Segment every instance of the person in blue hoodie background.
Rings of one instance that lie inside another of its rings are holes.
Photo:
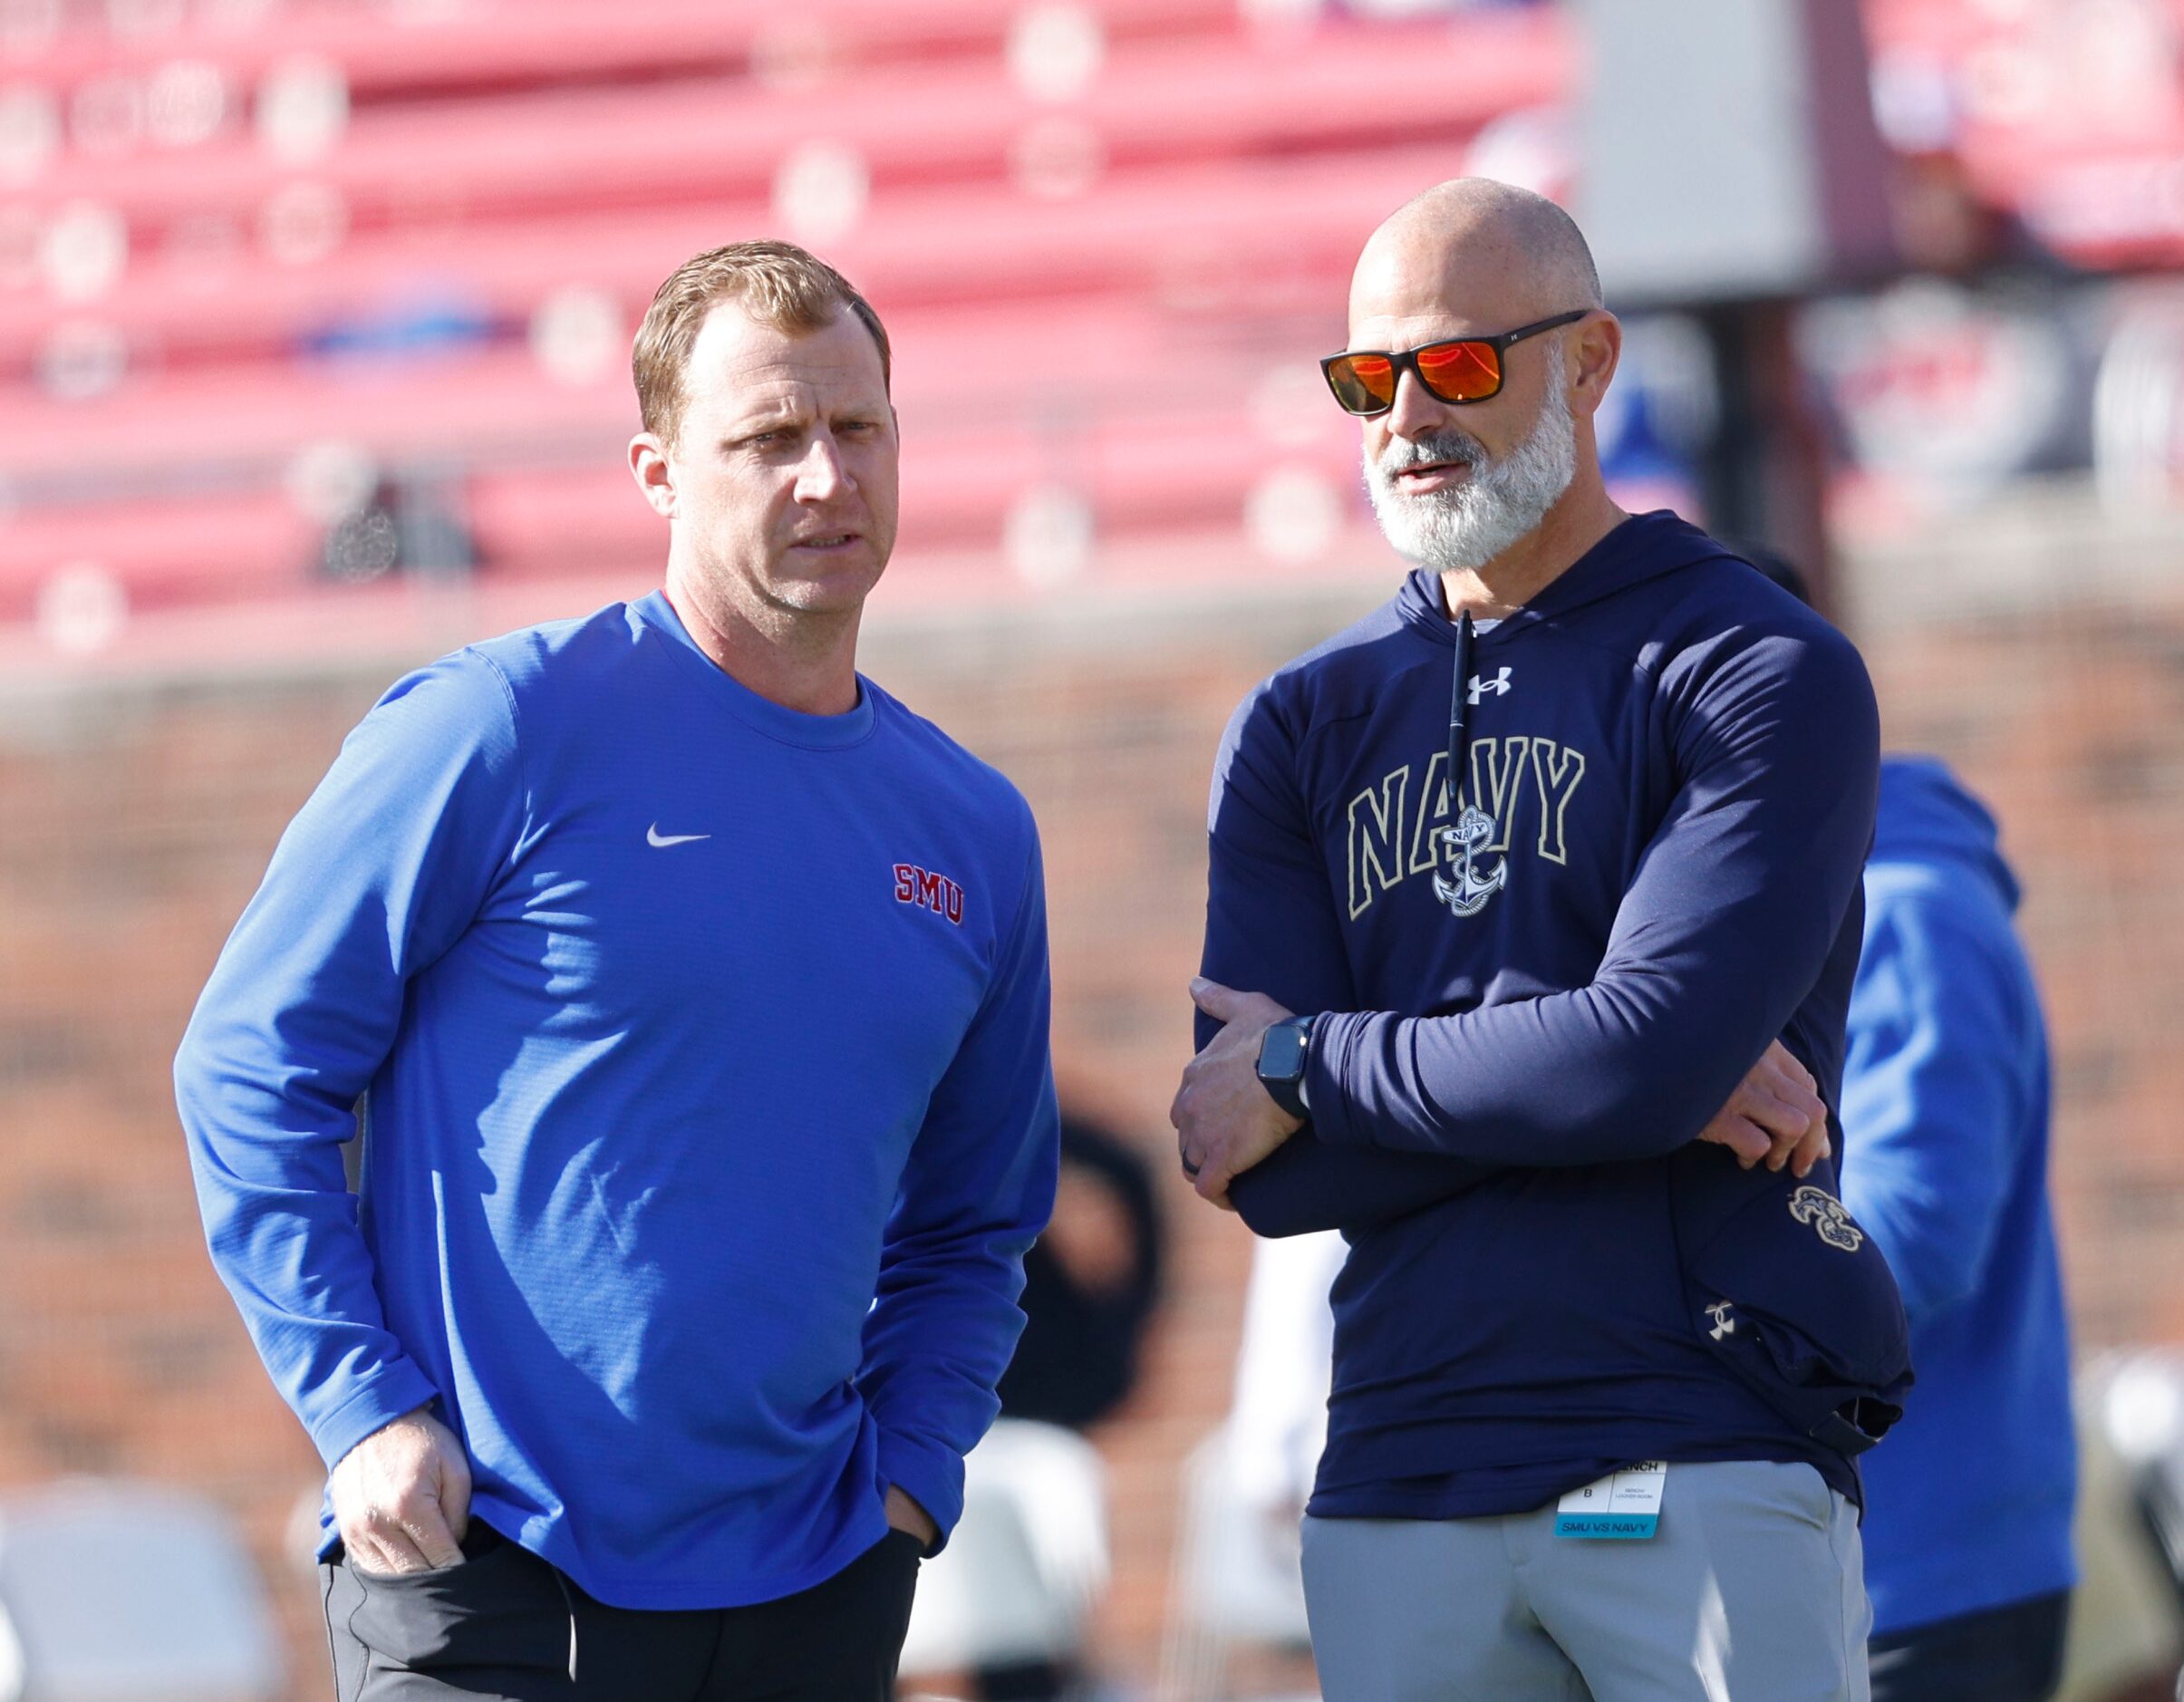
[[[1851,996],[1841,1108],[1843,1201],[1886,1252],[1909,1318],[1919,1395],[1883,1446],[1866,1457],[1865,1579],[1874,1614],[1870,1669],[1875,1702],[2039,1702],[2055,1687],[2073,1567],[2070,1533],[2075,1483],[2067,1329],[2047,1185],[2050,1104],[2049,1057],[2037,987],[2013,922],[2019,887],[2000,853],[1993,817],[1939,760],[1895,755],[1882,761],[1875,845],[1866,870],[1862,953]]]

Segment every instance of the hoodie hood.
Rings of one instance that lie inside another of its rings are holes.
[[[1558,616],[1633,586],[1707,559],[1738,559],[1731,550],[1667,509],[1627,517],[1538,594],[1532,601],[1498,624],[1496,634],[1533,622]],[[1438,572],[1420,566],[1409,575],[1397,596],[1398,612],[1406,624],[1444,643],[1454,643],[1454,627],[1446,613]]]
[[[1946,863],[1976,874],[1998,894],[2005,908],[2014,911],[2019,900],[2019,885],[1999,853],[1997,827],[1991,814],[1939,759],[1924,756],[1885,757],[1881,763],[1875,841],[1870,862]]]

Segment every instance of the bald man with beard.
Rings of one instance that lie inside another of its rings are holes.
[[[1342,1230],[1329,1435],[1304,1523],[1304,1566],[1315,1652],[1331,1702],[1866,1698],[1856,1456],[1892,1422],[1909,1377],[1902,1310],[1885,1262],[1838,1198],[1831,1141],[1876,788],[1878,720],[1865,668],[1845,638],[1674,514],[1625,515],[1604,487],[1592,429],[1621,349],[1581,233],[1551,201],[1476,179],[1439,185],[1398,210],[1369,239],[1354,274],[1348,347],[1323,363],[1335,401],[1361,421],[1365,480],[1389,543],[1418,565],[1389,604],[1263,682],[1232,717],[1215,767],[1198,1041],[1173,1110],[1184,1174],[1263,1235]]]

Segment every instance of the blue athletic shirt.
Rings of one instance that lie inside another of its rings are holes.
[[[1839,1204],[1832,1173],[1742,1172],[1726,1148],[1690,1144],[1771,1040],[1780,1036],[1837,1103],[1847,1001],[1860,941],[1859,875],[1873,827],[1879,722],[1864,665],[1844,637],[1693,527],[1664,512],[1628,518],[1522,610],[1478,637],[1467,692],[1472,736],[1462,801],[1484,807],[1497,829],[1472,856],[1474,885],[1500,885],[1463,918],[1436,895],[1435,875],[1460,884],[1460,852],[1441,843],[1454,635],[1435,575],[1416,572],[1391,603],[1265,681],[1232,719],[1215,769],[1204,974],[1311,1014],[1308,1127],[1232,1188],[1244,1219],[1261,1234],[1341,1227],[1352,1246],[1333,1295],[1337,1321],[1329,1436],[1309,1510],[1318,1516],[1472,1516],[1524,1511],[1632,1460],[1805,1460],[1854,1497],[1855,1468],[1812,1430],[1843,1401],[1899,1390],[1904,1368],[1902,1310],[1878,1251]]]
[[[1030,812],[1010,783],[866,681],[849,713],[806,716],[754,695],[706,658],[658,595],[467,648],[400,681],[360,724],[285,836],[207,986],[177,1059],[177,1090],[212,1254],[274,1378],[330,1465],[376,1427],[430,1401],[462,1438],[476,1478],[472,1513],[554,1563],[593,1596],[623,1608],[699,1610],[775,1599],[823,1581],[884,1535],[884,1488],[898,1483],[947,1531],[962,1512],[962,1460],[996,1414],[993,1390],[1020,1330],[1021,1256],[1051,1209],[1058,1135],[1049,1059],[1049,985],[1039,854]],[[363,1100],[362,1190],[346,1190],[341,1150]]]

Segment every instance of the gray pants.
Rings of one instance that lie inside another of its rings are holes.
[[[1870,1620],[1855,1510],[1808,1465],[1745,1462],[1669,1465],[1657,1535],[1647,1541],[1557,1538],[1553,1506],[1507,1516],[1439,1521],[1309,1518],[1303,1523],[1303,1571],[1313,1648],[1327,1702],[1869,1702],[1865,1648]]]

